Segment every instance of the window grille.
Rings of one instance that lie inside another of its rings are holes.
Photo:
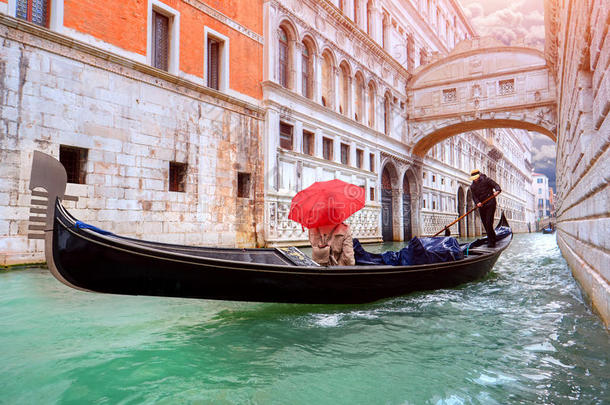
[[[169,191],[178,192],[185,192],[187,166],[185,163],[175,162],[169,162]]]
[[[38,25],[48,27],[49,11],[49,0],[17,0],[16,9],[16,17],[23,19]]]
[[[456,88],[452,88],[450,89],[446,89],[442,90],[443,99],[443,103],[452,103],[457,101],[457,93]]]
[[[499,94],[502,95],[507,95],[512,94],[515,92],[514,83],[514,79],[510,79],[506,80],[500,80],[499,83]]]
[[[153,28],[152,33],[153,37],[152,40],[153,48],[152,63],[154,67],[167,71],[169,63],[169,17],[166,16],[155,11],[153,11]]]
[[[208,82],[208,87],[219,90],[219,58],[220,42],[212,38],[208,38],[208,64],[207,68]]]

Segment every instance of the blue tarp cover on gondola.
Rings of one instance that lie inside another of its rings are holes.
[[[424,237],[422,238],[414,237],[405,248],[398,251],[388,251],[381,254],[372,253],[368,252],[363,248],[358,240],[354,238],[354,252],[357,265],[392,265],[397,266],[427,264],[460,260],[464,258],[464,254],[456,238],[450,237]]]

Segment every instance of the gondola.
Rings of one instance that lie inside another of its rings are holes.
[[[250,249],[181,246],[140,240],[119,236],[80,222],[69,213],[61,202],[65,199],[65,170],[59,162],[50,156],[35,151],[30,186],[34,197],[47,197],[36,201],[40,205],[46,204],[44,221],[44,236],[31,236],[45,239],[45,254],[48,266],[53,276],[66,285],[81,290],[103,293],[243,301],[322,304],[350,304],[367,303],[416,291],[450,288],[482,278],[491,270],[501,253],[512,242],[512,233],[498,241],[495,248],[486,248],[484,238],[471,243],[467,258],[458,261],[412,266],[368,266],[320,267],[297,248],[272,248]],[[498,226],[509,227],[503,215]],[[45,188],[44,192],[35,190]]]

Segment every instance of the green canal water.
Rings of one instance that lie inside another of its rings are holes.
[[[157,404],[563,404],[567,403],[610,404],[610,339],[599,319],[590,312],[558,249],[554,235],[530,234],[517,236],[487,279],[454,289],[412,294],[367,305],[341,306],[268,304],[104,295],[77,291],[60,284],[44,269],[0,272],[0,404]]]

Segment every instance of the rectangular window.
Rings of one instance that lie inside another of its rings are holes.
[[[537,181],[537,183],[543,183],[543,179],[542,178],[538,178]]]
[[[152,65],[157,68],[167,71],[169,63],[169,17],[166,16],[153,10],[152,29]]]
[[[542,190],[540,187],[538,190],[538,194],[542,194]]]
[[[512,94],[515,92],[514,83],[514,79],[509,79],[507,80],[500,80],[499,83],[499,95],[505,95]]]
[[[341,163],[345,165],[348,165],[350,162],[349,163],[350,146],[347,144],[341,143]]]
[[[293,150],[293,126],[285,123],[280,122],[280,147],[289,150]]]
[[[219,75],[220,53],[220,42],[213,38],[208,37],[207,52],[207,79],[208,87],[219,90]]]
[[[240,198],[249,198],[250,196],[251,182],[251,177],[250,173],[243,173],[239,172],[238,175],[238,187],[237,196]]]
[[[17,0],[16,5],[16,17],[20,18],[41,26],[48,27],[49,23],[49,0]]]
[[[369,157],[370,165],[370,170],[371,172],[375,172],[375,155],[371,153]]]
[[[60,145],[60,161],[66,170],[68,183],[85,184],[86,176],[86,171],[85,169],[87,160],[88,150],[82,148]]]
[[[374,187],[370,187],[369,190],[370,196],[370,200],[373,201],[375,200],[375,189]]]
[[[457,93],[456,88],[452,88],[450,89],[446,89],[442,90],[443,99],[443,103],[452,103],[457,101]]]
[[[436,180],[436,176],[434,175],[432,175],[432,182],[434,183]]]
[[[357,149],[356,152],[356,161],[357,159],[356,166],[361,169],[363,168],[364,151],[360,149]]]
[[[323,140],[323,158],[327,160],[333,160],[333,140],[329,138],[324,137]]]
[[[314,142],[315,138],[313,133],[307,131],[303,131],[303,153],[312,156],[314,155]]]
[[[185,192],[187,166],[185,163],[175,162],[169,162],[169,191],[178,192]]]

